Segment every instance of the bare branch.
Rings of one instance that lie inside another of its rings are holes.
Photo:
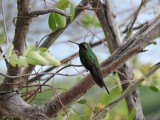
[[[3,115],[5,115],[11,120],[19,119],[20,120],[49,120],[49,118],[43,113],[43,109],[41,107],[37,107],[37,106],[32,107],[25,102],[24,101],[16,92],[11,92],[13,93],[10,93],[3,95],[0,96],[0,102],[4,104],[1,104],[1,108],[0,109],[2,113],[3,111]]]
[[[135,23],[139,13],[144,3],[144,0],[142,0],[140,5],[138,9],[136,11],[134,15],[133,19],[130,24],[127,31],[127,35],[125,37],[124,41],[129,39],[127,38],[130,37],[133,29],[134,23]]]
[[[136,30],[141,28],[142,27],[149,22],[144,22],[146,23],[143,23],[139,25],[132,28],[132,30]],[[126,33],[128,31],[128,27],[126,27],[126,29],[122,31],[122,33]]]
[[[1,54],[0,58],[3,57],[9,46],[9,42],[7,32],[5,18],[5,14],[3,6],[3,0],[1,0],[1,8],[3,19],[4,31],[5,31],[6,43],[7,44],[5,50],[3,52],[1,48]],[[8,62],[6,61],[5,61],[6,63]]]
[[[53,12],[60,14],[66,17],[67,17],[71,16],[69,15],[64,11],[60,9],[56,8],[51,8],[53,9],[48,9],[34,10],[29,10],[31,11],[27,12],[27,16],[34,17],[38,17],[36,16],[47,14]]]
[[[30,74],[32,73],[25,74],[14,76],[6,75],[2,73],[0,73],[0,75],[1,75],[7,78],[12,78],[13,79],[25,77],[29,76],[38,75],[36,76],[45,75],[51,75],[49,74],[54,75],[68,76],[75,76],[75,74],[72,75],[68,74],[55,73],[49,72],[42,72],[40,73],[36,73]],[[68,66],[72,66],[74,65],[70,65]],[[81,65],[76,65],[79,66]]]

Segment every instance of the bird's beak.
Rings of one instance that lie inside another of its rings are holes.
[[[79,45],[78,43],[71,41],[68,40],[68,42],[69,42]]]

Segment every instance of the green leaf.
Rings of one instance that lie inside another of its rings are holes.
[[[71,18],[70,16],[71,22],[74,18],[75,14],[75,7],[73,3],[71,1],[70,3],[70,10]]]
[[[153,86],[149,86],[150,90],[152,90],[154,92],[158,92],[159,90],[157,87]]]
[[[87,26],[91,24],[95,27],[101,27],[101,25],[99,21],[96,20],[98,19],[94,19],[94,17],[90,15],[85,15],[83,18],[83,23],[86,27]]]
[[[133,120],[135,115],[135,109],[133,108],[129,115],[128,120]]]
[[[59,14],[55,13],[55,16],[56,22],[59,28],[64,28],[66,25],[66,17],[63,16]]]
[[[19,56],[19,61],[18,66],[20,67],[24,66],[23,67],[27,68],[28,67],[28,63],[26,57],[22,56]]]
[[[83,18],[83,24],[87,26],[90,24],[91,24],[93,18],[89,15],[85,15]]]
[[[50,13],[48,20],[48,24],[50,28],[52,31],[56,31],[58,27],[57,28],[55,15],[57,13],[51,12],[53,13]]]
[[[67,8],[69,5],[69,0],[60,0],[57,4],[57,6],[56,7],[63,10]]]
[[[32,52],[28,52],[26,56],[28,63],[32,65],[48,65],[49,63],[49,61],[43,57],[37,52],[39,51],[30,51]]]
[[[55,31],[59,28],[64,28],[66,25],[66,17],[63,16],[57,13],[52,12],[49,16],[48,20],[48,24],[51,30],[54,31]],[[70,0],[60,0],[57,4],[57,6],[56,7],[63,10],[67,8],[68,7],[70,2],[68,1]]]
[[[94,27],[101,27],[101,25],[99,21],[94,21],[93,23]]]
[[[16,67],[17,63],[19,63],[18,57],[17,54],[13,53],[12,53],[9,58],[10,60],[10,64],[14,67]]]
[[[28,46],[25,52],[27,53],[32,51],[36,51],[37,50],[37,46],[35,45],[31,46]]]
[[[77,101],[77,103],[81,104],[85,104],[87,101],[84,99],[80,99],[82,100]]]
[[[43,57],[49,61],[48,65],[57,66],[58,66],[62,63],[60,61],[56,59],[47,51],[39,51],[39,54]]]
[[[42,47],[38,49],[39,52],[42,53],[40,52],[44,52],[48,51],[48,49],[43,47]]]

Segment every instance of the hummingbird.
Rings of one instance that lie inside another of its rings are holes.
[[[79,44],[75,42],[71,41],[68,41],[78,45],[79,47],[79,54],[80,60],[82,64],[90,73],[93,79],[98,86],[102,88],[102,87],[106,87],[105,88],[109,95],[109,91],[106,86],[103,80],[102,74],[100,69],[100,65],[96,56],[92,50],[89,44],[85,42],[83,42]]]

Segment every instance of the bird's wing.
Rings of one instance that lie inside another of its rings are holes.
[[[103,87],[104,85],[103,79],[102,76],[100,69],[100,65],[97,58],[95,54],[93,53],[92,55],[91,53],[89,57],[93,58],[89,60],[91,61],[88,62],[88,68],[95,82],[99,87]]]
[[[91,54],[89,54],[88,57],[91,58],[89,63],[88,64],[89,67],[93,67],[98,70],[99,68],[100,70],[100,65],[98,60],[96,56],[93,52],[94,51],[90,51],[93,53]]]
[[[105,88],[108,94],[110,93],[108,89],[103,80],[102,73],[101,75],[100,67],[98,70],[96,67],[92,67],[94,68],[90,69],[90,72],[95,82],[98,86],[102,88],[102,87],[106,87]]]
[[[93,68],[89,70],[93,78],[93,79],[98,86],[102,88],[104,86],[103,79],[101,75],[100,71],[94,68]]]

